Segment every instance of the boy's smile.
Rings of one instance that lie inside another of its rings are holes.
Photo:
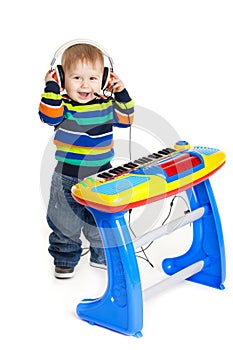
[[[96,98],[94,93],[100,93],[101,89],[103,72],[103,67],[101,62],[97,61],[94,66],[90,63],[85,61],[80,60],[73,65],[69,70],[65,71],[65,89],[70,98],[75,101],[81,103],[86,103]]]

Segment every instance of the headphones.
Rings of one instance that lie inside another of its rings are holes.
[[[55,69],[54,78],[58,83],[61,88],[64,88],[65,79],[64,72],[62,65],[57,65],[55,68],[54,65],[58,56],[62,54],[66,49],[74,45],[79,44],[88,44],[93,46],[99,49],[102,53],[109,61],[110,67],[106,66],[104,66],[104,70],[103,75],[101,89],[104,90],[107,88],[111,80],[111,72],[113,72],[113,61],[112,59],[105,49],[95,42],[90,40],[78,39],[77,39],[67,42],[58,48],[54,55],[52,60],[50,64],[51,68],[51,70]]]

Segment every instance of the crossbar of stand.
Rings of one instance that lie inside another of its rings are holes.
[[[202,260],[201,260],[183,269],[176,273],[149,287],[143,290],[143,295],[144,299],[151,297],[153,295],[160,293],[165,290],[172,287],[178,283],[184,280],[201,271],[204,265],[204,261]]]
[[[139,248],[140,247],[165,235],[167,235],[184,226],[195,221],[203,216],[205,212],[205,208],[201,206],[201,208],[196,209],[189,213],[185,215],[173,220],[168,223],[148,232],[141,236],[134,239],[133,242],[135,249]]]

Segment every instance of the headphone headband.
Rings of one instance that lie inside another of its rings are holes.
[[[66,49],[74,45],[79,44],[88,44],[94,46],[100,50],[109,60],[112,70],[113,68],[113,61],[112,59],[105,49],[102,47],[96,42],[91,40],[81,39],[76,39],[65,43],[57,49],[52,60],[50,64],[52,70],[57,58],[57,57],[63,53]]]

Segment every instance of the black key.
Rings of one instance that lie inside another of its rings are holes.
[[[141,158],[147,162],[150,162],[151,160],[151,159],[147,157],[143,157]]]
[[[126,171],[127,169],[122,166],[117,166],[119,167],[115,168],[122,172]]]
[[[97,175],[98,177],[106,179],[111,177],[113,176],[109,173],[106,172],[102,173],[101,173]]]
[[[138,160],[143,162],[143,164],[146,164],[148,161],[144,159],[145,157],[141,158],[138,159]]]
[[[123,171],[121,171],[116,168],[109,170],[109,173],[114,174],[119,174]]]
[[[176,150],[171,148],[167,148],[165,149],[169,151],[169,153],[171,153],[176,152],[174,151]]]
[[[170,153],[170,152],[164,149],[165,150],[162,150],[158,151],[159,154],[166,155]]]
[[[157,159],[158,157],[152,154],[148,155],[148,158],[150,158],[150,160]]]
[[[151,153],[157,158],[161,158],[163,156],[161,154],[155,153]]]
[[[137,165],[139,164],[140,165],[144,164],[144,161],[143,161],[139,159],[134,161]]]
[[[134,168],[138,166],[139,165],[133,162],[129,162],[129,163],[122,165],[126,168],[127,168],[131,169]]]
[[[116,174],[120,174],[128,170],[122,166],[117,166],[119,167],[114,168],[108,171],[111,173]]]

